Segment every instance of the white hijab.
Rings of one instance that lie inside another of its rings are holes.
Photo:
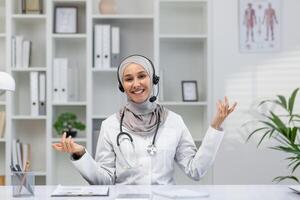
[[[158,122],[161,126],[165,122],[168,112],[166,108],[154,102],[149,102],[150,95],[145,102],[141,103],[134,103],[131,99],[127,98],[128,101],[126,105],[119,111],[118,118],[120,120],[124,112],[123,124],[121,124],[134,133],[139,134],[147,134],[154,133]],[[149,76],[151,81],[151,90],[150,94],[152,94],[153,88],[153,69],[149,60],[141,56],[137,55],[133,55],[125,59],[120,65],[118,72],[118,78],[123,86],[123,77],[125,68],[130,64],[133,63],[137,64],[143,67]],[[160,122],[157,121],[160,120]]]

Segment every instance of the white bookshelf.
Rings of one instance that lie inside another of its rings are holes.
[[[168,108],[182,115],[185,122],[196,141],[201,141],[210,119],[211,102],[210,85],[211,78],[210,57],[210,38],[211,32],[209,27],[211,2],[202,0],[131,0],[117,1],[117,14],[111,15],[104,15],[98,12],[98,0],[43,0],[43,15],[29,15],[21,14],[18,0],[1,0],[0,7],[6,7],[5,26],[1,28],[1,15],[0,19],[0,69],[10,72],[16,80],[16,91],[6,99],[0,99],[0,108],[7,110],[7,131],[5,140],[0,138],[0,174],[6,174],[8,184],[10,183],[9,172],[9,165],[11,161],[11,140],[18,139],[30,143],[33,149],[32,162],[32,169],[35,173],[38,184],[87,184],[69,161],[69,155],[57,152],[52,149],[51,144],[60,141],[60,137],[55,131],[53,127],[54,122],[58,115],[64,112],[72,112],[76,114],[79,120],[86,124],[86,131],[79,131],[75,141],[85,146],[89,152],[93,153],[97,139],[97,134],[103,120],[120,109],[126,101],[126,97],[118,90],[117,77],[117,68],[103,69],[95,69],[93,65],[93,28],[95,24],[107,24],[120,27],[121,39],[120,59],[132,54],[142,54],[154,61],[156,72],[161,76],[159,102]],[[76,66],[80,75],[78,79],[79,85],[78,99],[66,102],[54,102],[52,98],[53,58],[68,58],[69,65]],[[30,76],[31,71],[45,72],[47,80],[47,115],[34,117],[30,115]],[[54,11],[56,6],[77,6],[79,15],[78,20],[79,32],[75,34],[60,34],[54,33]],[[15,35],[22,35],[33,43],[31,66],[27,68],[11,68],[11,43],[10,38]],[[182,102],[181,85],[181,80],[197,80],[199,101],[195,102]],[[199,184],[190,181],[181,174],[176,172],[176,176],[183,184]],[[212,184],[212,175],[210,171],[201,184]]]

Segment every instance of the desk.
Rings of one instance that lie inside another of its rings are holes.
[[[96,199],[111,200],[115,198],[118,193],[151,193],[151,189],[163,189],[168,187],[181,188],[196,190],[203,190],[209,193],[211,195],[207,198],[202,199],[217,200],[296,200],[300,199],[300,195],[293,192],[285,185],[201,185],[197,186],[187,185],[165,186],[131,186],[125,185],[127,186],[116,185],[118,186],[110,186],[110,197],[86,197],[82,198],[78,197],[50,197],[50,195],[57,186],[35,186],[35,198],[14,198],[17,199],[50,199],[54,200],[69,199]],[[0,186],[0,200],[12,199],[12,186]]]

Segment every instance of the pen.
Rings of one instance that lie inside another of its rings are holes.
[[[22,179],[20,184],[19,193],[20,195],[22,188],[22,187],[24,184],[27,177],[27,173],[25,173],[29,171],[29,167],[30,167],[29,161],[27,161],[25,165],[25,167]]]

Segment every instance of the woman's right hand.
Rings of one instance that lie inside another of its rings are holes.
[[[61,138],[61,139],[60,143],[53,143],[52,146],[55,149],[60,152],[64,152],[74,154],[77,156],[81,157],[85,152],[85,148],[83,146],[76,143],[74,141],[70,135],[67,139],[66,136],[66,131]]]

